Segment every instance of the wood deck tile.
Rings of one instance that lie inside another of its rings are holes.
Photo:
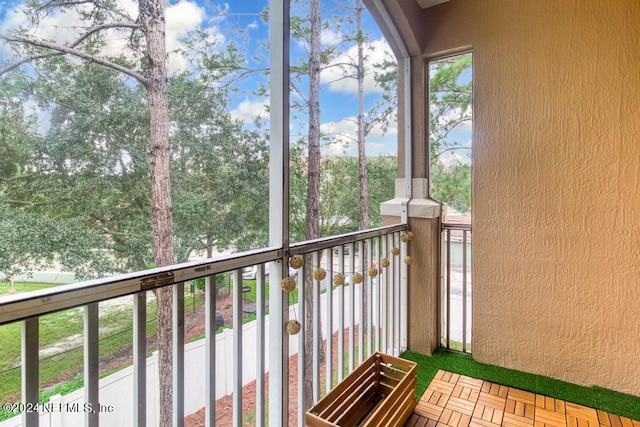
[[[471,416],[476,405],[475,402],[467,400],[457,397],[451,396],[446,404],[446,408],[460,412],[461,414],[465,414]]]
[[[455,386],[455,385],[449,382],[442,380],[436,379],[434,378],[430,384],[428,388],[434,391],[437,391],[446,394],[451,395]]]
[[[633,427],[633,422],[631,419],[624,417],[620,417],[622,422],[623,427]]]
[[[498,427],[501,425],[499,424],[495,424],[491,422],[487,421],[477,418],[473,417],[470,422],[469,427]]]
[[[610,425],[613,427],[622,427],[622,423],[620,417],[616,415],[612,414],[609,414],[609,418],[611,423]]]
[[[481,390],[482,392],[501,397],[506,397],[508,392],[509,387],[504,386],[486,381],[484,381]]]
[[[481,380],[466,376],[460,376],[460,377],[457,384],[474,390],[480,391],[483,383],[483,381]]]
[[[461,413],[457,411],[452,411],[452,415],[449,420],[448,425],[451,427],[458,427],[464,414]]]
[[[588,407],[567,402],[566,405],[566,412],[567,416],[574,416],[579,420],[581,419],[587,421],[591,427],[595,427],[599,424],[599,420],[598,415],[596,410]]]
[[[519,402],[525,403],[526,404],[535,405],[535,394],[533,393],[524,391],[510,387],[508,393],[507,398]]]
[[[506,402],[505,412],[519,416],[525,417],[531,419],[535,418],[534,417],[535,406],[532,404],[514,400],[508,398]]]
[[[421,417],[414,413],[414,414],[411,415],[409,419],[405,422],[404,427],[416,427],[417,422],[421,420],[425,420],[425,425],[426,423],[426,419],[423,417]]]
[[[597,410],[598,418],[599,422],[601,426],[611,426],[611,423],[609,419],[609,414],[606,412],[601,410]]]
[[[424,396],[423,399],[430,403],[441,407],[445,407],[448,400],[450,396],[449,394],[445,394],[440,392],[428,389],[425,393],[429,392],[429,394],[425,400]]]
[[[506,402],[506,398],[498,396],[483,392],[481,392],[478,399],[477,404],[481,404],[483,405],[492,407],[496,409],[503,410],[505,409]]]
[[[421,400],[415,407],[414,412],[420,416],[438,421],[441,415],[444,408]]]
[[[479,396],[479,389],[475,389],[470,387],[462,386],[459,381],[453,391],[452,396],[475,402],[476,402]]]
[[[417,405],[412,416],[404,427],[580,427],[640,427],[640,421],[634,420],[561,400],[452,373],[440,370],[437,374]]]
[[[548,426],[563,427],[567,426],[567,422],[565,414],[548,409],[540,407],[536,407],[535,410],[534,419],[535,423],[541,422]]]
[[[503,417],[502,426],[507,427],[532,427],[534,423],[533,418],[528,418],[505,412]]]

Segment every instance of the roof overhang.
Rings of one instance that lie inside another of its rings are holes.
[[[417,0],[417,2],[422,9],[424,9],[443,3],[450,1],[448,0]]]

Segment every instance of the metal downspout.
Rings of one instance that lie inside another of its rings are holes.
[[[389,31],[394,43],[400,54],[399,62],[403,72],[404,130],[404,153],[405,179],[404,192],[401,204],[401,224],[408,224],[408,216],[409,204],[412,197],[412,110],[411,87],[411,57],[398,30],[381,0],[371,0],[371,4],[382,18],[386,27]],[[401,265],[400,300],[400,353],[407,349],[408,325],[408,267],[403,261]],[[404,242],[401,246],[401,257],[408,255],[407,246]]]
[[[289,243],[289,65],[290,60],[289,56],[290,0],[270,0],[270,44],[271,48],[270,63],[271,76],[270,81],[270,152],[269,203],[269,246],[282,248],[281,261],[270,263],[271,283],[279,283],[286,268]],[[276,426],[288,425],[289,406],[288,385],[288,340],[285,330],[285,324],[288,319],[288,308],[284,294],[279,286],[271,286],[269,290],[270,309],[268,366],[269,370],[269,425]]]

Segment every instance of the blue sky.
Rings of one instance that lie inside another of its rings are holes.
[[[194,35],[196,29],[204,29],[210,37],[222,45],[233,40],[246,48],[248,61],[247,68],[267,68],[269,63],[268,52],[259,44],[268,41],[268,26],[259,15],[268,7],[268,0],[249,1],[239,0],[220,2],[213,0],[182,0],[170,2],[167,7],[167,50],[171,52],[183,48],[186,39]],[[355,136],[357,109],[356,84],[355,79],[341,79],[339,68],[331,67],[322,73],[321,106],[321,129],[323,133],[341,135],[343,143],[326,145],[323,149],[325,155],[352,155],[356,152],[354,143],[347,143]],[[260,73],[254,73],[235,84],[241,91],[234,99],[230,109],[233,115],[249,124],[258,113],[266,117],[265,108],[269,98],[256,96],[253,92],[258,89],[260,83],[267,84],[266,78]],[[33,29],[34,35],[64,42],[74,40],[81,31],[80,24],[76,14],[51,13],[41,21],[37,29]],[[396,154],[396,126],[393,122],[384,136],[380,129],[373,129],[367,140],[367,155]],[[366,13],[364,17],[364,30],[370,37],[367,54],[370,63],[380,61],[391,54],[374,20]],[[0,31],[7,31],[19,25],[29,25],[27,19],[16,11],[22,2],[1,0],[0,5]],[[331,25],[323,30],[322,38],[325,46],[333,45],[343,39],[349,30],[346,25],[341,27]],[[365,110],[369,110],[381,94],[375,85],[371,76],[367,76],[365,83]],[[342,43],[338,52],[330,60],[334,64],[355,56],[355,43]],[[290,139],[294,140],[306,134],[306,122],[303,114],[295,114],[300,119],[292,119]],[[322,0],[323,15],[329,18],[328,22],[334,24],[339,21],[330,17],[335,13],[345,17],[345,12],[336,9],[336,3],[332,0]],[[170,55],[168,67],[171,73],[189,69],[189,63],[178,55]],[[304,42],[293,40],[291,47],[292,62],[297,63],[306,56]],[[127,42],[125,36],[114,34],[108,45],[115,51],[121,51]],[[117,0],[133,19],[137,14],[137,4],[132,0]],[[305,13],[304,3],[292,5],[292,15]],[[307,92],[306,86],[303,81],[298,88],[303,93]],[[0,53],[5,58],[6,53],[1,46]],[[294,93],[292,99],[297,99]]]

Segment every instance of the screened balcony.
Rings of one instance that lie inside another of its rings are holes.
[[[399,62],[398,176],[394,199],[381,204],[385,227],[321,240],[288,245],[288,185],[286,38],[283,33],[272,34],[271,137],[274,163],[270,182],[272,240],[268,249],[67,287],[0,301],[1,323],[22,322],[23,342],[23,402],[36,402],[40,385],[38,380],[38,317],[68,307],[85,307],[84,393],[89,402],[103,404],[96,343],[100,302],[134,294],[133,325],[139,331],[145,323],[141,290],[172,286],[179,291],[190,281],[229,271],[233,310],[232,356],[223,363],[213,356],[218,350],[211,279],[205,285],[208,304],[201,389],[204,404],[191,409],[187,393],[193,386],[179,373],[190,365],[184,348],[182,291],[174,293],[174,425],[181,425],[185,416],[204,408],[200,417],[213,426],[221,390],[216,379],[228,376],[232,393],[225,406],[235,426],[268,420],[269,425],[301,424],[300,385],[305,371],[312,373],[311,387],[314,401],[375,348],[396,354],[410,349],[439,381],[473,378],[470,360],[491,366],[543,376],[532,380],[536,386],[549,379],[578,384],[577,395],[552,395],[558,383],[545,388],[555,410],[573,403],[597,408],[603,387],[614,392],[612,400],[620,403],[597,413],[594,426],[637,426],[638,396],[640,396],[637,100],[640,99],[640,81],[637,73],[640,12],[636,1],[476,2],[470,0],[365,2],[381,24]],[[468,259],[461,262],[459,299],[450,297],[459,290],[445,285],[458,271],[448,270],[442,205],[431,197],[428,153],[428,61],[465,52],[474,52],[473,240],[471,273],[466,276]],[[291,255],[312,254],[312,268],[323,267],[327,285],[314,284],[314,353],[299,357],[301,334],[292,338],[284,330],[288,319],[304,320],[309,310],[300,304],[301,272],[296,298],[270,285],[268,293],[261,276],[269,262],[269,284],[278,283]],[[144,426],[154,415],[143,333],[135,333],[134,365],[129,389],[133,417],[119,422]],[[257,266],[253,331],[242,325],[242,312],[248,308],[240,284],[244,267]],[[491,373],[475,380],[490,382],[486,394],[512,387],[542,396],[524,383],[510,384],[513,372]],[[352,273],[377,266],[378,277],[364,275],[363,285],[330,285],[337,272]],[[404,231],[415,235],[387,270],[378,267]],[[255,378],[255,404],[242,405],[242,389]],[[540,397],[515,392],[526,419],[527,405],[537,406]],[[115,416],[108,403],[101,414],[76,414],[94,426],[97,418]],[[485,421],[476,425],[498,424],[495,410],[468,415]],[[286,27],[286,5],[272,2],[272,16],[282,15],[279,29]],[[473,354],[444,356],[436,350],[443,345]],[[254,355],[246,353],[249,345],[257,350],[255,364],[245,367],[240,362]],[[474,380],[462,379],[479,392],[486,386]],[[24,414],[25,421],[34,425],[38,414]],[[566,425],[550,414],[547,425]],[[448,328],[458,321],[460,338]],[[402,260],[408,254],[415,261],[407,268]]]
[[[22,412],[24,416],[6,421],[1,425],[95,425],[99,422],[106,425],[156,425],[158,421],[157,395],[158,371],[156,356],[147,357],[147,310],[155,290],[165,287],[173,288],[173,425],[183,425],[185,416],[192,414],[210,425],[226,421],[240,426],[250,418],[259,425],[267,421],[266,414],[279,409],[268,409],[268,401],[289,402],[282,417],[290,416],[291,422],[302,424],[304,410],[295,403],[302,400],[306,357],[312,370],[313,396],[316,401],[374,351],[399,355],[406,347],[406,265],[401,260],[407,251],[407,244],[400,241],[407,226],[397,225],[293,245],[285,255],[281,249],[259,250],[227,257],[157,269],[124,276],[68,285],[6,298],[0,302],[1,324],[22,321],[22,399],[12,402],[16,413]],[[49,313],[70,313],[79,309],[84,317],[82,374],[85,386],[66,396],[55,395],[43,403],[41,410],[27,410],[38,402],[40,391],[40,322],[47,322]],[[103,345],[105,313],[99,308],[115,301],[127,305],[133,314],[133,366],[101,378],[101,349]],[[191,342],[185,338],[185,285],[204,278],[205,332],[204,338]],[[216,275],[229,272],[231,277],[232,328],[216,332]],[[281,266],[297,255],[307,255],[313,264],[299,266],[294,293],[286,293],[278,286]],[[247,317],[243,288],[242,271],[251,265],[256,267],[254,315]],[[313,354],[299,351],[304,345],[305,331],[290,331],[287,321],[313,322]],[[306,269],[314,271],[312,316],[306,321],[305,286],[300,286]],[[220,407],[225,396],[232,401],[231,416],[223,421],[225,409]],[[249,385],[254,394],[255,404],[243,405]],[[282,348],[283,358],[274,359],[277,344]],[[375,275],[365,266],[380,265]],[[269,277],[265,280],[265,267],[269,263]],[[299,394],[288,395],[295,387]],[[397,256],[392,254],[394,248],[400,250]]]

